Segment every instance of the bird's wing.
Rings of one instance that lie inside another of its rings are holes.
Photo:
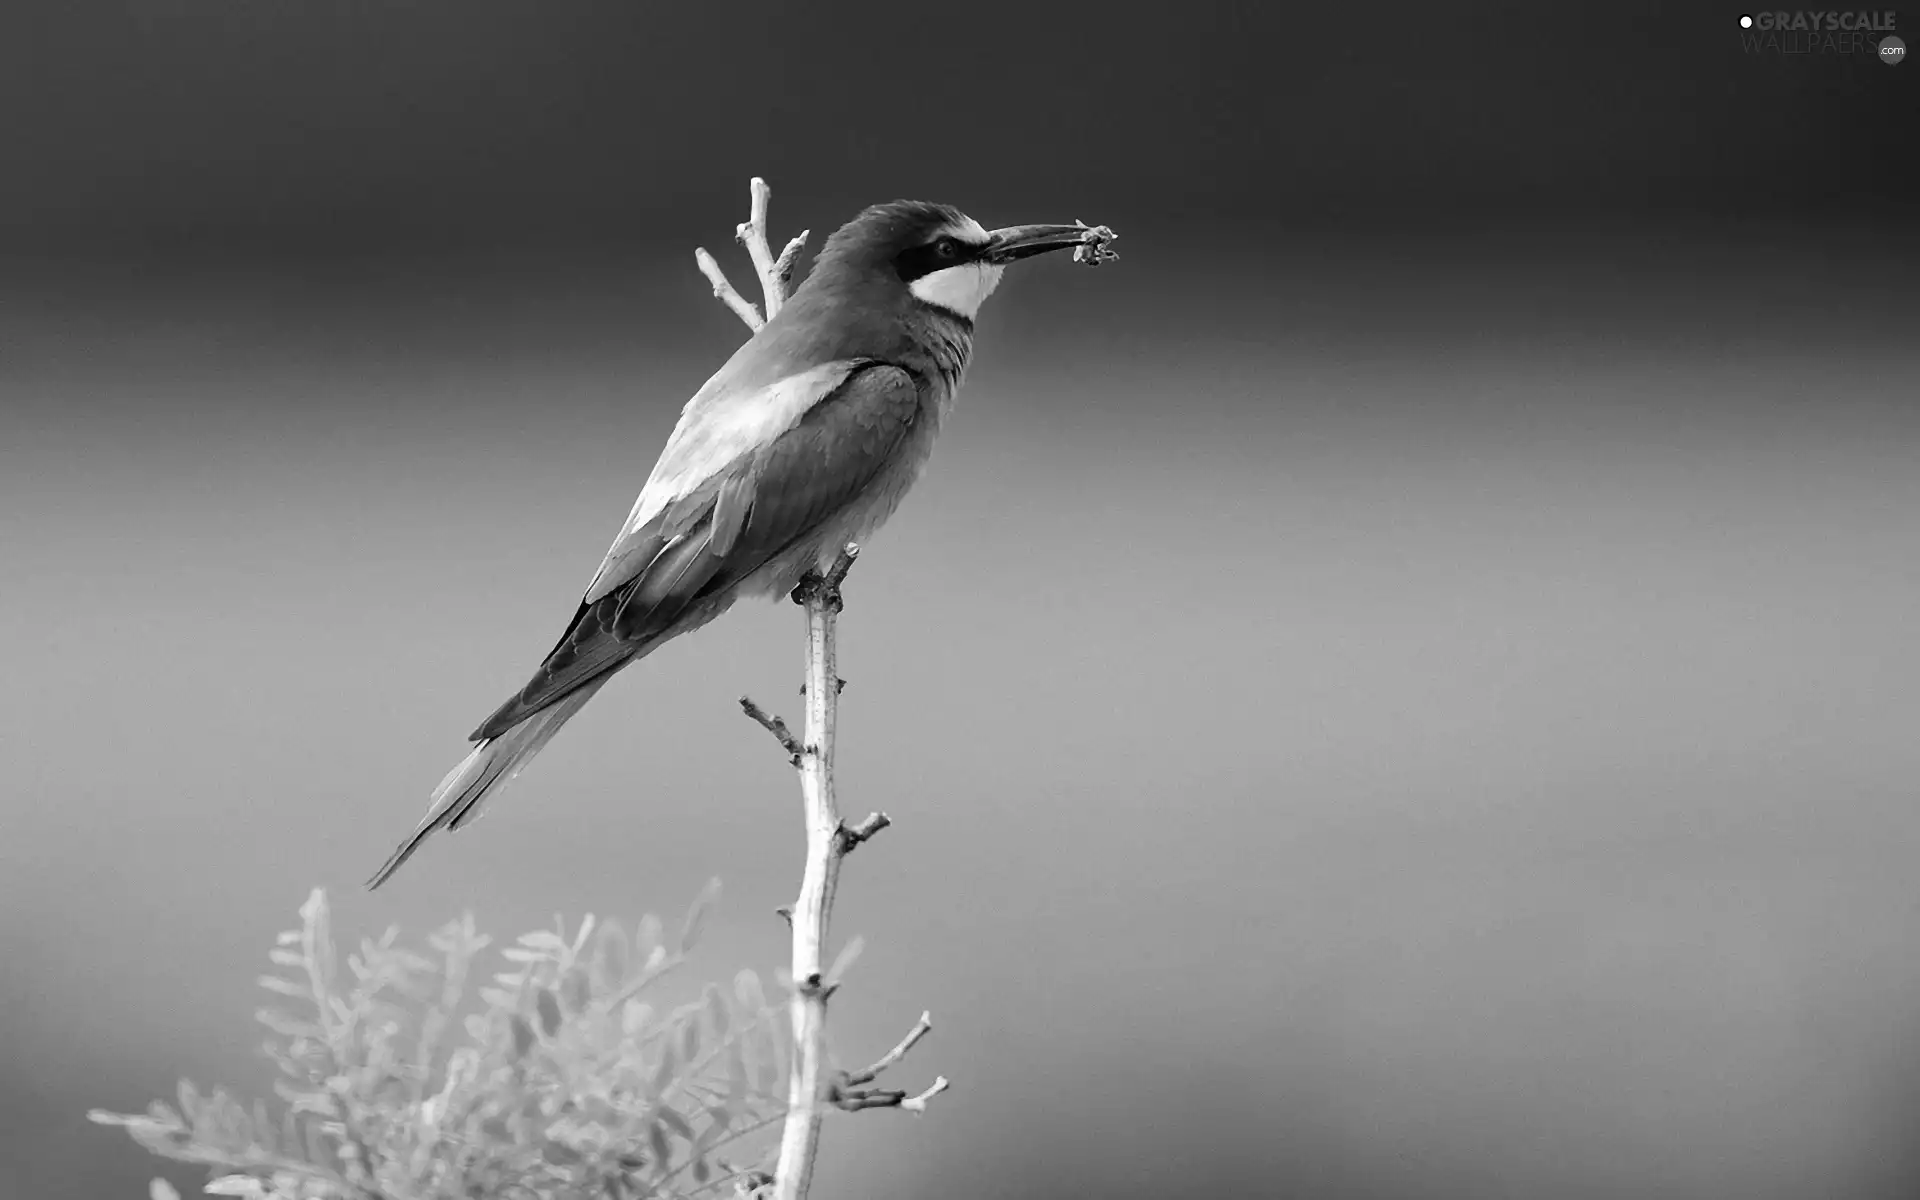
[[[726,370],[715,376],[688,402],[625,524],[609,549],[586,592],[584,602],[593,603],[632,580],[659,550],[653,535],[662,511],[701,492],[741,456],[769,444],[871,360],[843,358],[783,377],[759,388],[733,388]]]
[[[525,688],[500,708],[470,736],[476,741],[495,736],[621,665],[666,632],[691,605],[741,581],[856,499],[892,460],[918,419],[922,392],[914,376],[895,365],[855,361],[816,369],[769,388],[780,396],[760,403],[765,415],[725,408],[710,411],[711,420],[691,422],[684,416],[633,514],[628,523],[567,630]],[[804,407],[795,399],[800,392],[824,385]],[[789,418],[777,422],[776,405],[786,405]]]

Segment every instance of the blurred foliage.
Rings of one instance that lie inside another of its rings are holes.
[[[301,910],[302,927],[280,934],[271,960],[285,971],[259,980],[284,1003],[259,1010],[282,1104],[243,1103],[221,1088],[206,1095],[184,1080],[175,1105],[156,1101],[143,1116],[93,1111],[95,1122],[123,1126],[152,1153],[213,1168],[209,1192],[268,1200],[447,1200],[497,1196],[614,1199],[727,1195],[763,1184],[771,1147],[754,1137],[784,1116],[788,1033],[752,971],[741,971],[730,993],[709,984],[698,1001],[662,1013],[643,999],[652,985],[680,964],[697,939],[717,881],[694,903],[673,948],[651,914],[629,935],[613,922],[586,918],[571,938],[562,927],[527,934],[499,952],[508,967],[469,999],[468,981],[491,938],[476,932],[470,915],[431,934],[426,955],[398,945],[396,928],[348,955],[341,974],[324,894],[316,889]],[[156,1179],[154,1198],[173,1192]]]

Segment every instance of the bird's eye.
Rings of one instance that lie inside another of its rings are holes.
[[[952,260],[958,256],[959,250],[957,241],[950,237],[942,237],[935,242],[935,252],[938,257],[944,260]]]

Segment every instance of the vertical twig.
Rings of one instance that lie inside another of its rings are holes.
[[[770,187],[762,177],[753,177],[750,181],[750,219],[736,227],[736,239],[747,250],[764,290],[768,319],[772,317],[785,298],[784,289],[777,285],[774,260],[770,249],[767,230],[767,219],[770,202]]]
[[[928,1016],[894,1052],[857,1077],[828,1069],[824,1037],[827,1001],[839,980],[825,978],[824,954],[841,859],[890,823],[884,813],[874,813],[854,827],[845,826],[838,812],[833,773],[837,701],[841,684],[837,671],[836,621],[843,604],[840,589],[858,554],[858,546],[848,544],[824,576],[808,575],[794,591],[793,599],[805,608],[808,629],[806,703],[802,737],[796,740],[784,722],[743,696],[743,711],[772,733],[801,775],[807,854],[799,895],[788,915],[792,938],[791,969],[794,988],[790,1012],[795,1044],[786,1115],[772,1190],[773,1200],[803,1200],[809,1190],[825,1108],[897,1107],[921,1113],[927,1100],[949,1086],[943,1076],[918,1097],[899,1092],[850,1091],[851,1083],[866,1083],[900,1058],[931,1026]],[[771,253],[765,226],[771,190],[761,177],[751,180],[750,218],[736,230],[761,282],[767,320],[784,304],[799,254],[809,234],[805,230],[789,242],[777,259]],[[699,248],[695,258],[719,297],[755,332],[764,325],[758,309],[735,291],[711,255]]]
[[[846,850],[834,787],[834,754],[838,691],[836,625],[841,603],[839,587],[852,565],[858,548],[848,545],[826,577],[804,583],[794,594],[805,608],[808,629],[806,703],[800,770],[806,835],[806,859],[798,898],[792,914],[792,1021],[798,1058],[790,1079],[789,1108],[775,1173],[774,1200],[801,1200],[808,1192],[829,1085],[824,1049],[826,1004],[831,988],[823,978],[823,958],[841,860]]]
[[[767,230],[767,217],[771,194],[770,187],[763,178],[753,177],[750,182],[750,219],[737,227],[736,238],[747,250],[762,284],[765,300],[766,319],[771,320],[785,302],[799,255],[811,231],[804,230],[789,241],[777,259],[772,255]]]
[[[735,290],[714,258],[704,247],[695,248],[696,265],[713,286],[714,294],[756,332],[779,311],[787,298],[799,255],[810,235],[810,230],[804,230],[789,241],[777,259],[771,253],[767,235],[767,215],[771,193],[769,185],[759,176],[750,181],[750,219],[736,227],[736,238],[747,250],[762,288],[765,314]]]

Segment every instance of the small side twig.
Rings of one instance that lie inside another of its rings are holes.
[[[781,287],[784,301],[784,296],[790,293],[792,281],[797,267],[799,255],[803,250],[810,235],[810,230],[804,230],[789,241],[776,261],[774,268],[774,275]]]
[[[751,330],[757,332],[776,315],[787,299],[799,257],[810,235],[810,230],[804,230],[789,241],[777,259],[772,255],[767,230],[767,213],[771,194],[769,185],[761,177],[754,177],[750,184],[750,218],[736,227],[736,240],[747,250],[763,292],[764,312],[735,289],[714,257],[705,248],[696,248],[696,264],[712,285],[715,296],[728,306]]]
[[[754,177],[750,182],[750,219],[736,227],[736,238],[748,253],[763,287],[767,320],[771,320],[785,302],[798,257],[811,231],[804,231],[789,241],[776,260],[771,250],[767,221],[771,190],[764,178]]]
[[[944,1076],[937,1076],[932,1085],[920,1094],[903,1100],[899,1106],[904,1110],[920,1114],[925,1112],[929,1101],[935,1096],[949,1089],[950,1081]]]
[[[836,593],[850,572],[860,551],[859,545],[851,542],[844,546],[822,581],[825,591]]]
[[[782,718],[771,714],[761,707],[748,696],[742,695],[739,702],[745,714],[768,730],[790,756],[790,765],[799,768],[807,750],[794,735]]]
[[[916,1024],[894,1048],[863,1070],[839,1073],[832,1082],[828,1099],[842,1111],[861,1111],[874,1108],[898,1108],[917,1113],[924,1113],[929,1099],[950,1087],[949,1080],[940,1075],[927,1090],[916,1096],[910,1095],[904,1090],[865,1087],[887,1070],[900,1062],[932,1029],[931,1012],[923,1012]]]
[[[770,187],[762,177],[753,177],[750,182],[750,219],[736,227],[736,239],[747,251],[764,288],[770,283],[777,283],[776,263],[770,248],[767,227],[767,218],[770,201]],[[771,317],[785,297],[776,294],[776,290],[768,290],[768,316]]]
[[[909,1096],[904,1090],[880,1089],[856,1089],[837,1092],[833,1098],[834,1105],[844,1111],[861,1111],[874,1108],[897,1108],[918,1114],[924,1113],[931,1098],[949,1089],[950,1083],[945,1076],[938,1076],[930,1087],[918,1095]]]
[[[752,330],[757,332],[765,324],[757,307],[745,298],[733,287],[720,266],[710,253],[703,248],[696,248],[695,254],[697,266],[712,284],[714,295],[729,307]]]
[[[838,833],[838,842],[836,846],[836,853],[843,857],[851,853],[853,849],[869,840],[891,824],[891,820],[885,812],[875,812],[854,826],[847,826],[843,823]]]
[[[888,1069],[902,1060],[932,1029],[931,1012],[923,1012],[916,1024],[895,1047],[865,1069],[847,1074],[845,1082],[850,1085],[863,1085],[871,1082]]]

